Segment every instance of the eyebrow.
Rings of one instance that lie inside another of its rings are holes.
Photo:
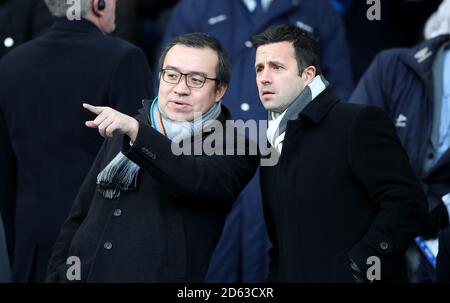
[[[268,61],[268,64],[272,66],[274,65],[278,65],[284,67],[285,67],[285,64],[284,64],[280,62],[275,60],[276,61]],[[255,67],[256,68],[261,66],[265,66],[263,65],[265,64],[260,62],[256,64]]]
[[[208,77],[208,76],[205,72],[195,71],[191,71],[186,73],[187,74],[194,74],[206,77]],[[183,72],[178,68],[170,65],[168,65],[163,69],[167,69],[174,70],[179,72]]]

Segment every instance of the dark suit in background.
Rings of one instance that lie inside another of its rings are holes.
[[[53,21],[49,12],[43,0],[0,0],[0,58],[20,44],[32,39],[43,32],[50,27]],[[0,282],[7,282],[10,274],[9,267],[8,256],[6,252],[6,241],[3,235],[3,224],[0,222],[0,233],[2,234],[0,244]]]
[[[113,107],[127,114],[134,114],[139,107],[142,99],[151,97],[151,75],[148,63],[142,51],[127,42],[102,34],[95,25],[84,19],[72,22],[59,18],[48,33],[19,47],[0,60],[0,162],[2,166],[0,173],[0,207],[9,241],[9,250],[12,257],[13,282],[43,281],[52,249],[61,225],[68,214],[77,192],[95,157],[102,142],[101,137],[83,124],[92,117],[82,106],[83,102]]]

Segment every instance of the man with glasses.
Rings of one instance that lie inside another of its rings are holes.
[[[85,282],[203,282],[211,255],[221,234],[226,216],[233,202],[254,174],[258,164],[259,157],[243,155],[241,148],[248,149],[248,141],[244,140],[244,146],[236,147],[230,142],[242,142],[243,138],[229,131],[221,138],[215,133],[229,118],[229,111],[220,103],[230,81],[230,65],[227,54],[218,41],[204,34],[194,33],[177,37],[167,46],[160,59],[160,80],[158,97],[151,101],[143,100],[143,107],[139,115],[133,118],[108,107],[100,107],[84,104],[85,108],[97,115],[95,119],[86,122],[87,127],[96,128],[106,140],[80,190],[68,219],[63,226],[51,258],[47,278],[47,282],[66,282],[79,280]],[[174,145],[198,140],[202,143],[215,137],[216,153],[211,155],[186,153],[177,156],[171,151]],[[234,149],[233,153],[224,149],[230,146]]]
[[[264,30],[271,25],[289,23],[306,30],[317,39],[322,48],[321,57],[324,73],[339,97],[347,99],[353,89],[349,51],[345,36],[345,29],[340,17],[327,0],[225,0],[182,0],[174,8],[164,36],[163,46],[175,36],[194,31],[207,33],[217,38],[229,52],[233,68],[230,87],[224,99],[234,119],[238,119],[251,123],[267,119],[267,114],[259,102],[257,87],[255,83],[253,66],[255,54],[250,38],[256,33]],[[238,198],[226,222],[223,235],[213,256],[207,277],[207,282],[263,282],[268,272],[268,250],[270,243],[268,239],[263,215],[259,182],[257,175]],[[260,144],[264,145],[267,141],[263,140]]]

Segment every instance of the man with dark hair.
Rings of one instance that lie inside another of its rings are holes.
[[[174,144],[192,142],[196,145],[218,137],[217,132],[229,116],[227,109],[220,104],[230,79],[230,64],[226,53],[216,39],[203,34],[194,33],[175,38],[165,50],[161,59],[159,95],[153,102],[144,101],[140,115],[134,118],[107,107],[97,107],[85,104],[85,108],[98,115],[95,120],[86,122],[86,126],[98,129],[101,135],[107,138],[79,193],[69,217],[63,226],[51,259],[47,278],[48,282],[68,282],[66,261],[72,256],[79,258],[81,269],[78,279],[84,282],[203,282],[211,255],[221,234],[225,218],[233,202],[255,173],[259,160],[258,156],[247,156],[241,152],[247,149],[248,141],[244,140],[244,146],[234,147],[241,137],[232,131],[215,140],[216,153],[208,154],[204,148],[194,156],[189,152],[176,156],[173,151]],[[231,154],[225,149],[230,146],[235,151]]]
[[[216,52],[218,57],[218,62],[216,68],[216,86],[219,88],[224,86],[228,88],[228,85],[231,79],[231,67],[229,58],[227,52],[217,40],[208,36],[200,35],[197,32],[192,34],[187,34],[176,37],[166,46],[161,55],[159,61],[159,67],[161,71],[164,67],[164,64],[167,54],[174,46],[178,45],[182,45],[195,48],[210,48]]]
[[[254,34],[262,31],[272,25],[288,23],[306,30],[320,42],[322,69],[337,95],[347,99],[353,89],[350,59],[343,22],[328,0],[213,0],[182,0],[174,7],[167,29],[163,45],[174,36],[194,31],[207,33],[217,38],[229,52],[233,68],[230,88],[224,98],[233,118],[252,122],[266,119],[266,113],[259,101],[252,66],[256,55],[250,39]],[[267,252],[269,245],[262,208],[259,178],[255,177],[238,198],[227,220],[222,238],[213,256],[207,278],[207,282],[261,282],[265,280],[268,270],[268,261]]]
[[[0,160],[2,167],[0,175],[0,208],[3,218],[11,261],[13,282],[43,282],[51,252],[62,223],[67,216],[77,192],[102,143],[101,139],[84,128],[83,123],[90,115],[82,110],[82,103],[88,100],[99,106],[111,106],[129,114],[134,114],[139,107],[141,99],[152,98],[152,82],[150,68],[143,52],[136,47],[122,40],[108,36],[115,29],[115,10],[116,0],[79,0],[79,20],[68,21],[67,13],[73,4],[65,0],[46,0],[47,7],[55,18],[54,26],[43,35],[19,46],[2,58],[0,62]]]
[[[269,282],[361,282],[370,280],[393,281],[406,281],[404,262],[405,250],[424,225],[426,214],[426,198],[411,168],[391,121],[382,111],[374,107],[343,103],[334,95],[320,71],[314,42],[306,33],[294,26],[281,26],[270,27],[264,32],[253,37],[252,41],[256,48],[255,70],[260,100],[269,113],[269,123],[267,138],[270,144],[280,155],[278,165],[271,167],[261,167],[261,184],[266,221],[273,246],[270,252],[271,260]]]

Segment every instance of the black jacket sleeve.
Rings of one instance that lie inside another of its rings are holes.
[[[140,122],[138,136],[131,148],[125,136],[122,151],[125,155],[137,164],[149,172],[175,193],[187,197],[199,197],[203,200],[210,200],[216,202],[232,203],[255,173],[260,156],[236,155],[236,149],[234,155],[211,155],[207,156],[181,155],[177,156],[172,152],[171,141],[149,126]]]
[[[92,198],[96,189],[96,178],[103,164],[103,158],[109,142],[107,139],[100,149],[94,162],[78,193],[68,217],[62,226],[57,240],[53,248],[52,255],[49,262],[47,273],[46,282],[53,282],[66,281],[65,276],[67,267],[66,263],[68,256],[68,252],[73,238],[78,229],[88,214]]]
[[[380,256],[382,276],[391,274],[388,270],[399,267],[390,263],[399,260],[395,257],[403,254],[416,236],[420,233],[424,226],[427,214],[426,197],[410,165],[408,157],[402,147],[393,125],[388,117],[382,110],[375,107],[369,106],[360,111],[351,129],[348,160],[355,175],[366,189],[376,206],[378,212],[368,231],[363,237],[349,252],[350,258],[354,260],[361,269],[367,268],[366,262],[369,256]]]

